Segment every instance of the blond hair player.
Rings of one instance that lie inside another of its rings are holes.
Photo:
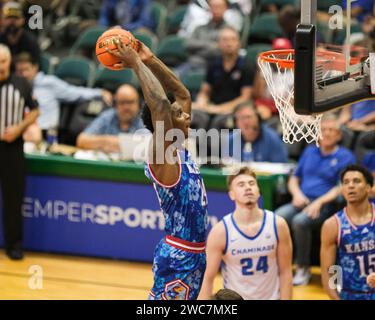
[[[246,167],[239,170],[237,174],[228,177],[229,196],[235,203],[235,211],[225,216],[210,232],[207,243],[207,266],[201,290],[198,299],[207,299],[212,295],[214,279],[223,260],[222,274],[224,279],[224,287],[238,292],[244,299],[251,300],[260,299],[264,300],[291,299],[292,295],[292,242],[286,221],[272,212],[258,208],[260,193],[255,173]]]

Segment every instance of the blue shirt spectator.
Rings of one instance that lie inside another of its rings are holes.
[[[38,125],[42,130],[46,130],[50,128],[57,128],[58,126],[60,114],[60,103],[77,103],[103,97],[106,103],[111,103],[112,97],[110,93],[104,90],[96,88],[96,89],[72,85],[53,75],[47,75],[40,71],[38,64],[29,53],[23,53],[15,58],[16,71],[18,75],[24,77],[32,84],[33,90],[33,94],[39,104],[40,111],[40,115],[37,121]]]
[[[375,151],[373,152],[371,152],[365,155],[363,159],[362,164],[372,172],[375,174]]]
[[[121,133],[134,133],[138,130],[143,134],[148,133],[148,131],[144,126],[143,122],[139,115],[140,105],[139,95],[136,89],[130,85],[124,84],[118,88],[115,94],[115,108],[104,111],[77,137],[77,146],[84,149],[99,150],[106,152],[118,152],[120,149],[120,143],[118,135]]]
[[[229,137],[229,153],[232,158],[238,161],[244,162],[253,161],[259,162],[263,162],[286,163],[288,160],[287,150],[285,146],[276,131],[269,127],[265,125],[261,125],[260,128],[261,128],[260,133],[256,140],[251,143],[247,143],[242,135],[238,132],[236,132]],[[234,139],[241,139],[241,149],[240,158],[238,157],[239,155],[234,152],[234,156],[233,153]]]
[[[366,100],[368,101],[363,101],[346,106],[341,110],[339,119],[340,123],[346,126],[350,129],[354,131],[370,131],[374,129],[372,127],[375,123],[375,100]]]
[[[364,166],[368,169],[369,169],[373,176],[375,182],[375,150],[374,152],[367,153],[363,159],[362,164]],[[372,191],[370,194],[370,199],[375,205],[375,186],[373,186]]]
[[[155,23],[153,18],[151,14],[151,0],[104,0],[101,9],[98,24],[107,27],[112,26],[119,25],[126,30],[133,31],[140,28],[147,28],[152,31],[155,31]]]
[[[363,118],[369,114],[373,112],[375,112],[375,101],[373,100],[366,100],[368,101],[363,101],[356,103],[351,106],[352,111],[351,109],[352,120],[358,120]]]
[[[373,0],[354,0],[356,1],[352,1],[351,6],[352,13],[352,17],[356,17],[359,22],[363,22],[365,17],[368,15],[372,15],[373,12],[374,2]],[[347,0],[343,0],[343,9],[346,10],[347,8]]]
[[[221,151],[224,157],[227,155],[222,151],[226,152],[232,159],[243,162],[253,161],[262,162],[280,162],[284,163],[288,161],[287,151],[286,147],[281,139],[275,131],[267,126],[261,123],[260,117],[250,102],[246,102],[237,106],[234,112],[236,127],[242,131],[237,130],[229,136],[229,148]],[[236,141],[241,140],[241,149],[239,153],[236,149]]]
[[[292,196],[292,201],[277,209],[275,213],[281,216],[287,221],[293,232],[295,240],[296,260],[297,267],[293,282],[294,285],[307,285],[311,278],[311,273],[310,269],[311,263],[312,231],[320,228],[324,221],[340,208],[339,197],[340,193],[339,180],[342,169],[348,165],[355,163],[355,158],[351,151],[338,145],[342,137],[339,121],[334,114],[327,113],[323,116],[321,124],[322,139],[319,139],[319,147],[312,145],[307,147],[301,156],[294,174],[290,178],[288,184],[288,189]]]
[[[339,177],[341,170],[347,166],[347,165],[355,163],[355,158],[351,151],[339,145],[336,151],[327,155],[322,154],[321,149],[314,145],[306,148],[299,161],[294,175],[300,179],[300,188],[305,195],[310,199],[313,200],[325,194],[339,183]]]
[[[140,129],[144,129],[144,125],[140,117],[136,117],[130,124],[128,129],[126,130],[121,129],[118,114],[115,108],[106,110],[101,113],[84,131],[85,134],[96,135],[117,135],[121,133],[133,133]]]

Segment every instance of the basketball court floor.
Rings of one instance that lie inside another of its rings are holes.
[[[63,299],[82,300],[106,299],[117,300],[146,300],[148,292],[152,285],[152,277],[151,264],[82,257],[60,255],[30,252],[26,252],[26,258],[19,262],[12,261],[7,258],[3,250],[0,250],[0,299],[4,300],[13,299],[27,299],[36,300],[40,299],[51,300]],[[294,287],[293,299],[316,300],[328,299],[320,284],[320,268],[313,268],[313,280],[308,286]],[[42,289],[33,289],[33,265],[43,272]],[[222,277],[218,275],[215,281],[214,291],[219,290],[222,286]]]

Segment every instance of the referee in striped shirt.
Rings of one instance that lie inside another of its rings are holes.
[[[0,184],[2,192],[3,206],[3,217],[4,241],[6,253],[10,259],[19,260],[23,258],[22,243],[23,231],[23,227],[21,207],[23,200],[25,181],[25,163],[23,151],[23,142],[22,135],[26,128],[36,120],[39,114],[37,103],[32,97],[32,91],[30,86],[25,79],[19,77],[11,73],[10,69],[11,61],[11,53],[7,46],[0,44]],[[26,106],[29,110],[28,114],[25,117],[25,110]]]

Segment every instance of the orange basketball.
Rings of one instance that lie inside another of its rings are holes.
[[[114,28],[106,31],[98,38],[96,45],[96,55],[101,64],[105,66],[106,68],[114,70],[119,70],[124,68],[113,67],[115,64],[121,62],[121,60],[115,56],[110,53],[106,51],[106,47],[114,51],[118,51],[118,50],[114,41],[115,37],[120,37],[123,44],[132,46],[134,50],[138,51],[138,43],[135,38],[130,32],[123,29],[118,28]]]

